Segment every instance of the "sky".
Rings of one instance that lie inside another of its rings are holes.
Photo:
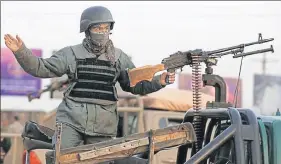
[[[162,59],[177,51],[186,51],[196,49],[201,49],[205,51],[232,46],[244,43],[257,41],[258,37],[258,33],[262,33],[264,38],[275,38],[274,42],[268,44],[253,46],[244,50],[249,51],[264,48],[269,48],[270,44],[274,44],[275,54],[268,53],[268,59],[275,62],[269,62],[266,70],[268,74],[280,76],[281,48],[281,2],[253,2],[244,2],[240,1],[232,2],[218,2],[212,1],[208,2],[172,1],[166,1],[152,2],[148,1],[140,2],[119,1],[115,2],[105,1],[77,1],[61,2],[57,1],[17,2],[1,1],[1,47],[6,47],[4,43],[4,34],[8,33],[14,36],[18,34],[29,48],[42,48],[44,58],[50,57],[53,50],[57,50],[67,46],[81,43],[84,37],[84,33],[79,33],[79,22],[82,11],[88,7],[93,6],[104,6],[111,10],[115,22],[113,33],[111,37],[116,47],[120,48],[126,53],[131,56],[136,66],[152,65],[160,63]],[[262,66],[259,60],[262,59],[262,54],[251,56],[244,59],[242,69],[241,76],[243,83],[243,106],[249,108],[253,106],[253,76],[258,73],[262,73]],[[6,102],[1,104],[1,108],[16,108],[20,107],[16,105],[10,106],[11,102],[17,100],[20,104],[26,108],[35,108],[44,102],[49,102],[44,110],[55,107],[61,102],[59,100],[51,101],[46,93],[42,98],[31,103],[28,103],[27,98],[15,97],[16,98],[4,97],[0,98]],[[234,59],[230,56],[219,59],[218,66],[214,67],[214,72],[222,76],[237,78],[240,64],[240,59]],[[191,73],[191,68],[187,66],[183,69],[183,73]],[[43,86],[48,84],[51,80],[43,79]],[[176,88],[178,84],[175,83],[168,87]]]

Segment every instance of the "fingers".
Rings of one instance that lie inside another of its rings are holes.
[[[175,72],[173,73],[168,72],[167,74],[169,78],[168,77],[169,83],[173,84],[171,83],[174,83],[175,79]]]
[[[12,46],[11,45],[11,43],[7,41],[5,41],[5,45],[8,47]]]
[[[6,40],[5,43],[5,45],[8,47],[10,47],[10,42],[9,44]]]
[[[174,83],[175,79],[174,77],[169,77],[168,81],[169,79],[169,83],[172,83],[170,84]]]
[[[164,77],[168,76],[167,75],[167,72],[163,72],[162,75]]]
[[[8,37],[10,36],[6,35],[4,36],[5,44],[8,48],[9,46],[10,48],[10,46],[12,42],[12,40]]]
[[[164,72],[167,73],[169,75],[175,75],[175,72],[171,73],[172,72]]]
[[[168,72],[163,72],[161,75],[161,80],[160,81],[162,85],[165,85],[174,83],[175,79],[175,72],[172,73]],[[168,80],[167,78],[168,76]]]
[[[12,42],[12,41],[6,33],[4,36],[5,42]]]
[[[12,41],[16,41],[16,39],[9,34],[7,34],[8,38],[12,40]]]
[[[6,44],[10,45],[12,41],[7,39],[5,39],[5,44]]]
[[[21,45],[23,42],[19,36],[17,35],[16,34],[16,39],[17,39],[19,44]]]
[[[173,73],[167,72],[167,75],[170,77],[175,77],[175,72]]]
[[[16,39],[15,39],[9,34],[5,34],[4,39],[5,39],[5,43],[9,45],[10,45],[15,42],[17,42]]]

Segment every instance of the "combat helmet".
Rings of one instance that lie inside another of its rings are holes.
[[[84,10],[82,13],[80,21],[80,33],[83,32],[85,32],[92,24],[101,23],[111,23],[111,25],[110,29],[112,30],[115,22],[113,19],[112,15],[109,9],[106,8],[102,6],[92,6],[94,7],[90,7]]]

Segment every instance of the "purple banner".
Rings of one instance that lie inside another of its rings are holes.
[[[28,74],[23,70],[19,64],[11,51],[7,48],[1,48],[1,95],[14,96],[25,96],[29,93],[37,91],[42,88],[41,87],[41,79],[32,76]],[[39,56],[37,57],[42,57],[42,50],[38,49],[31,49],[34,55]]]

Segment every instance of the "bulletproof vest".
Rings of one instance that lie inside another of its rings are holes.
[[[74,80],[74,84],[66,95],[68,98],[73,100],[77,102],[88,103],[93,103],[103,105],[108,105],[116,103],[117,99],[117,95],[115,85],[118,74],[117,69],[117,61],[120,55],[121,51],[115,47],[115,65],[113,66],[110,65],[110,61],[107,59],[105,54],[102,54],[97,57],[95,54],[90,53],[84,48],[82,44],[71,47],[76,59],[76,71]]]

